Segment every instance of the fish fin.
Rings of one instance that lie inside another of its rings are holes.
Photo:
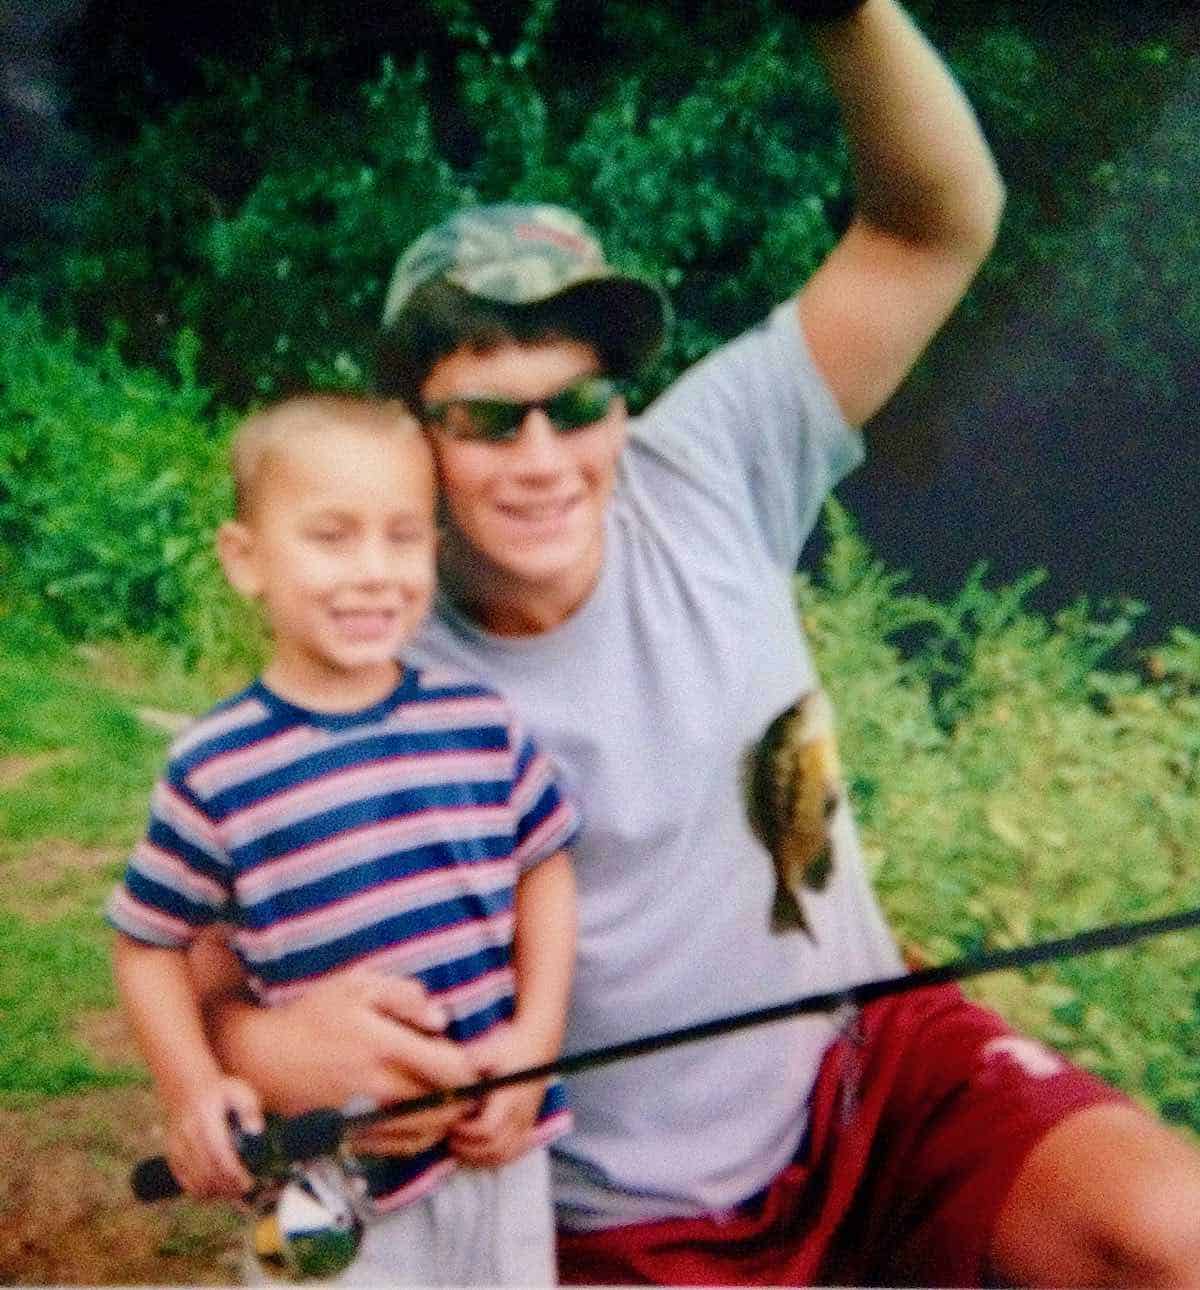
[[[808,924],[801,906],[795,895],[783,883],[777,883],[770,916],[770,928],[773,934],[781,934],[792,931],[809,931]]]
[[[813,859],[804,871],[803,880],[806,886],[813,890],[820,891],[826,886],[833,870],[834,854],[832,843],[827,843],[825,847],[815,855]]]

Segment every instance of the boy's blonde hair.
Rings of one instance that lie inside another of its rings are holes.
[[[411,435],[423,442],[418,424],[399,400],[382,400],[345,394],[318,393],[295,396],[248,416],[236,430],[230,445],[230,466],[234,490],[234,514],[241,522],[251,517],[265,467],[286,446],[288,438],[300,432],[334,426],[380,434]]]

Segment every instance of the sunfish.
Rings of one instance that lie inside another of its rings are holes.
[[[773,933],[802,929],[812,936],[800,900],[800,889],[821,890],[829,879],[834,859],[830,825],[844,795],[831,702],[821,689],[805,693],[772,720],[757,744],[748,749],[745,766],[746,807],[749,825],[773,859],[777,886],[769,920]]]

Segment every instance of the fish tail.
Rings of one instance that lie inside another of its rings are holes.
[[[780,934],[791,931],[800,931],[809,932],[808,924],[802,908],[796,896],[784,884],[780,883],[776,886],[771,912],[771,929],[773,933]]]

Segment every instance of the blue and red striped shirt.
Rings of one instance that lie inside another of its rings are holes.
[[[148,828],[108,906],[110,922],[140,942],[182,949],[208,924],[230,924],[230,942],[245,966],[251,988],[266,1005],[287,1001],[331,971],[362,964],[419,979],[450,1016],[447,1037],[467,1043],[512,1017],[514,1009],[512,954],[514,893],[520,874],[569,844],[578,828],[575,809],[559,790],[551,764],[522,731],[507,703],[496,692],[457,674],[407,666],[395,691],[368,710],[347,714],[315,713],[290,704],[258,681],[210,711],[176,741],[152,799]],[[418,1197],[454,1166],[442,1144],[419,1156],[373,1162],[368,1174],[378,1207],[389,1210]],[[561,1085],[553,1084],[543,1105],[535,1140],[546,1142],[567,1128],[568,1116]]]

